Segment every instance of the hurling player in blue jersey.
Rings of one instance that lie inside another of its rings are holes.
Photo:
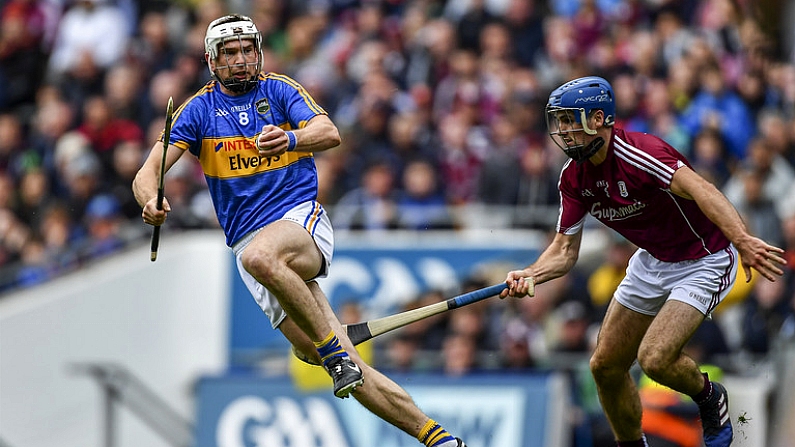
[[[335,395],[343,399],[352,393],[370,411],[431,447],[461,447],[465,444],[423,413],[403,389],[360,359],[315,279],[326,276],[333,255],[333,231],[328,217],[317,200],[317,173],[312,153],[340,145],[339,131],[327,115],[300,84],[286,76],[272,73],[262,74],[262,39],[253,21],[245,16],[234,14],[216,19],[209,25],[205,39],[206,61],[214,78],[175,111],[165,167],[169,168],[187,151],[197,157],[203,169],[219,222],[225,232],[227,244],[235,253],[240,276],[270,321],[303,354],[320,362],[332,377]],[[158,141],[133,182],[133,193],[143,209],[142,216],[147,225],[162,225],[171,208],[166,197],[162,210],[157,210],[157,188],[163,145]]]
[[[527,296],[530,277],[537,285],[568,273],[577,262],[586,216],[592,216],[639,247],[628,263],[626,275],[614,293],[600,329],[590,366],[601,402],[619,447],[648,447],[641,425],[642,409],[638,391],[628,371],[635,361],[652,380],[691,397],[698,404],[705,447],[729,447],[733,438],[727,391],[723,385],[712,381],[682,349],[700,325],[724,299],[734,283],[740,262],[749,282],[753,269],[772,282],[783,274],[783,250],[751,235],[736,210],[720,191],[694,171],[686,158],[663,140],[650,134],[626,131],[615,124],[614,90],[604,78],[589,76],[566,82],[550,94],[546,111],[549,134],[570,159],[562,167],[559,184],[561,202],[555,238],[534,263],[524,269],[509,272],[505,282],[510,286],[501,296]]]

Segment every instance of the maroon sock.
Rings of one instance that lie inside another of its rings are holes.
[[[695,396],[691,396],[694,401],[699,405],[701,405],[707,401],[711,396],[713,388],[712,383],[710,382],[707,374],[703,372],[704,382],[704,386],[702,390],[697,394]]]
[[[641,439],[633,441],[616,441],[617,445],[617,447],[648,447],[648,445],[646,441],[645,434]]]

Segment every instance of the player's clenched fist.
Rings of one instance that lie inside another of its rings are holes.
[[[270,157],[280,155],[288,150],[290,142],[287,132],[277,126],[268,124],[263,126],[262,130],[256,140],[256,144],[261,157]]]
[[[144,205],[142,212],[142,217],[145,223],[154,226],[160,226],[166,221],[167,213],[171,211],[170,205],[165,197],[163,198],[162,209],[157,209],[157,199],[155,196]]]
[[[524,270],[510,271],[505,281],[508,286],[508,288],[502,291],[499,298],[504,298],[509,296],[521,298],[525,296],[534,296],[534,281],[532,277],[527,277]]]

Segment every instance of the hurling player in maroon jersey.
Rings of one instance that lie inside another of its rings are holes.
[[[551,93],[546,109],[548,131],[569,158],[562,169],[559,183],[561,206],[554,240],[535,262],[524,269],[509,272],[505,281],[509,287],[501,296],[526,296],[532,280],[536,285],[567,274],[578,260],[584,221],[589,214],[639,247],[629,262],[626,277],[617,288],[604,319],[590,364],[601,402],[619,446],[647,446],[641,427],[641,402],[629,371],[635,359],[651,379],[692,397],[699,407],[706,447],[728,447],[733,439],[726,388],[703,375],[694,360],[682,352],[687,341],[732,288],[738,269],[738,254],[748,282],[754,269],[771,282],[783,274],[783,250],[749,234],[737,211],[718,189],[695,172],[683,155],[656,136],[627,131],[615,126],[615,107],[612,86],[602,78],[591,76],[566,82]]]

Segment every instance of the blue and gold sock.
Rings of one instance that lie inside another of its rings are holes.
[[[348,356],[347,352],[342,348],[338,338],[332,330],[327,337],[326,337],[320,342],[316,342],[314,343],[321,358],[322,364],[325,366],[330,358]]]
[[[417,437],[417,439],[427,447],[439,447],[456,446],[457,442],[453,436],[437,423],[433,419],[429,419],[422,429]]]

